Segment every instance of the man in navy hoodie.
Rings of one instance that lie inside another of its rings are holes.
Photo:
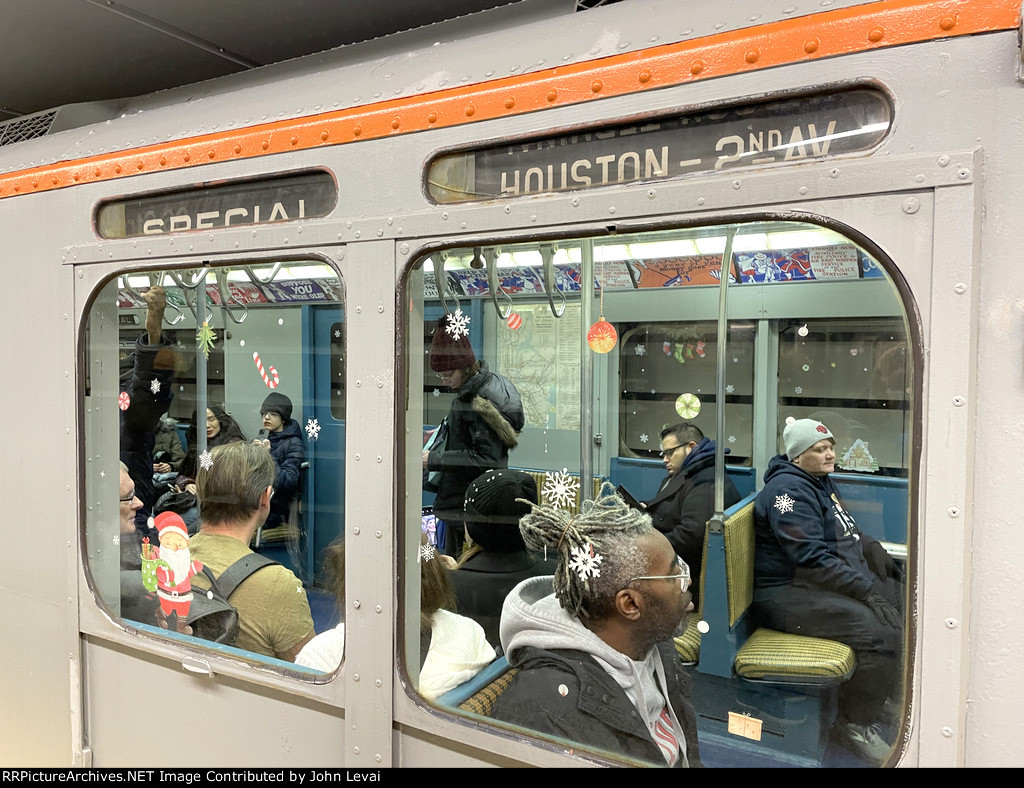
[[[714,514],[715,502],[715,442],[705,437],[700,429],[691,422],[682,422],[665,428],[661,433],[661,456],[668,475],[662,482],[655,497],[644,503],[655,527],[667,536],[675,551],[687,564],[694,580],[693,599],[695,606],[699,603],[698,596],[707,523]],[[740,501],[740,494],[727,474],[724,478],[724,509]]]
[[[851,515],[843,508],[829,475],[835,467],[834,438],[826,426],[809,418],[789,422],[782,435],[787,454],[773,457],[765,474],[765,485],[755,500],[756,543],[753,606],[758,622],[771,629],[843,642],[855,651],[856,672],[840,689],[837,735],[841,743],[871,763],[883,764],[893,749],[882,737],[883,710],[899,697],[903,632],[903,592],[899,571],[880,543],[859,531]]]

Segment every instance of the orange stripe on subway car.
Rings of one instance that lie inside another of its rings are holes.
[[[876,3],[823,12],[547,70],[336,111],[198,136],[0,175],[0,199],[133,175],[347,143],[476,122],[794,63],[929,40],[1017,28],[1019,0],[886,0]]]

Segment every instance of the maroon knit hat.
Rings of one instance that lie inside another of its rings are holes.
[[[431,369],[436,372],[443,372],[464,369],[474,364],[477,360],[467,335],[460,332],[455,332],[456,338],[447,330],[450,326],[450,317],[446,315],[439,318],[433,333],[429,361]]]

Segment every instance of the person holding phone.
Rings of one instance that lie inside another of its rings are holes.
[[[287,517],[290,504],[298,489],[301,466],[304,460],[305,452],[300,426],[297,421],[291,418],[292,404],[288,396],[273,391],[264,401],[261,407],[262,428],[253,443],[267,449],[274,460],[276,471],[270,513],[264,527],[269,529],[280,525]]]

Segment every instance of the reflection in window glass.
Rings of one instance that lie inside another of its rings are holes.
[[[620,449],[623,455],[660,459],[658,439],[661,430],[683,420],[693,422],[708,436],[714,432],[716,422],[717,324],[703,321],[690,323],[647,323],[625,330],[619,347],[621,392],[620,415]],[[727,421],[730,427],[728,442],[730,464],[746,464],[751,458],[753,410],[752,398],[755,325],[733,322],[729,325],[726,397]]]
[[[147,632],[234,646],[239,656],[294,661],[315,633],[331,627],[329,616],[313,621],[309,600],[323,592],[313,587],[316,546],[342,533],[342,507],[306,497],[311,473],[320,472],[342,479],[343,437],[333,414],[344,411],[344,384],[330,379],[344,352],[343,330],[335,338],[317,326],[337,324],[343,295],[340,279],[328,266],[307,261],[180,271],[173,274],[141,272],[112,279],[97,293],[87,319],[85,424],[88,570],[98,595],[109,610]],[[254,553],[271,561],[250,573],[239,573],[237,561]]]
[[[782,425],[788,416],[814,418],[827,423],[836,440],[837,470],[873,473],[904,477],[909,466],[910,383],[906,333],[901,320],[893,319],[838,319],[785,322],[779,324],[779,406]]]
[[[408,378],[406,500],[423,500],[406,513],[403,641],[407,672],[426,699],[482,722],[530,731],[564,749],[593,751],[626,763],[882,765],[892,754],[902,709],[904,633],[913,383],[907,312],[883,267],[850,239],[817,226],[788,222],[763,223],[444,250],[443,299],[434,277],[438,253],[418,261],[408,276],[409,336],[423,336],[406,359]],[[461,645],[485,642],[500,656],[485,666],[486,648],[467,654],[438,692],[431,656],[442,631],[423,617],[428,569],[441,568],[432,545],[459,563],[442,574],[452,591],[450,613],[464,619]],[[498,446],[479,413],[496,372],[523,404],[515,445]],[[617,330],[617,346],[607,354],[588,348],[587,331],[602,316]],[[591,504],[604,480],[645,505]],[[724,458],[722,529],[706,527],[716,512],[715,457]],[[625,588],[641,614],[626,618],[613,602]],[[823,565],[796,564],[803,553],[834,557]],[[487,267],[494,265],[502,292],[492,300]],[[575,695],[604,698],[591,712]],[[725,315],[720,314],[722,276],[727,283]],[[692,600],[696,608],[685,618],[677,605]],[[617,728],[614,719],[637,721],[636,729]],[[820,637],[809,655],[803,636]],[[618,659],[631,680],[618,681]],[[730,234],[733,256],[722,265]],[[723,317],[728,342],[718,345]]]
[[[344,324],[339,322],[331,325],[329,330],[331,351],[330,384],[331,395],[330,400],[331,414],[337,421],[345,421],[345,387]]]

